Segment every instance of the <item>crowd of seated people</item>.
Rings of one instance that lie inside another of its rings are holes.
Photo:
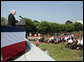
[[[79,49],[83,48],[83,36],[79,37],[79,35],[70,35],[68,39],[67,37],[67,43],[65,47],[73,49]]]
[[[41,40],[43,41],[46,40],[46,43],[54,43],[54,44],[57,44],[62,42],[66,42],[66,44],[65,47],[67,47],[67,48],[71,48],[71,49],[80,49],[83,48],[83,34],[80,34],[80,35],[79,34],[73,33],[72,34],[71,33],[68,33],[67,35],[66,33],[59,34],[55,36],[45,37],[45,38],[39,39],[40,42]],[[65,34],[66,34],[66,35]]]

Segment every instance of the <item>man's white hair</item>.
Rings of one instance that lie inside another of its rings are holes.
[[[13,12],[17,12],[14,10],[12,10],[11,13]]]

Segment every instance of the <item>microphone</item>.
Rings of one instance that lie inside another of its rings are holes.
[[[20,15],[19,17],[23,19],[22,15],[21,17]]]

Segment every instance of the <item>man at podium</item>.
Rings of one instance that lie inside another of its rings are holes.
[[[15,23],[19,22],[16,20],[14,16],[16,13],[16,11],[14,10],[12,10],[8,17],[8,25],[11,26],[16,26]]]

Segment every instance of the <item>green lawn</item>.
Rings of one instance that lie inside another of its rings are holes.
[[[45,43],[40,43],[39,48],[44,49],[45,47],[47,51],[48,49],[49,56],[50,56],[57,61],[82,61],[84,60],[79,58],[82,56],[83,56],[83,50],[74,50],[66,48],[65,47],[65,43],[54,44],[50,43],[49,44]],[[31,42],[34,43],[35,45],[35,42]]]

